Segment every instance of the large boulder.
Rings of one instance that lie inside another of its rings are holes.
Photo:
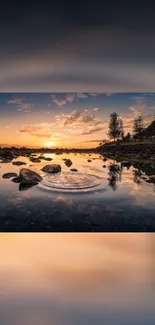
[[[66,159],[65,162],[64,162],[67,167],[70,167],[72,165],[72,161],[70,159]]]
[[[50,174],[61,172],[61,166],[57,164],[50,164],[52,165],[47,165],[42,168],[41,170],[47,173],[51,173]]]
[[[26,168],[24,168],[20,170],[19,176],[11,180],[13,181],[13,182],[25,184],[29,184],[31,186],[37,185],[41,180],[42,182],[42,177],[37,173]]]

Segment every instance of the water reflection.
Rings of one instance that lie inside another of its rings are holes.
[[[25,191],[17,184],[8,179],[2,177],[3,173],[11,172],[19,174],[21,167],[11,163],[1,164],[0,173],[0,230],[3,231],[130,231],[155,231],[155,220],[154,216],[155,206],[155,181],[151,175],[155,175],[155,168],[153,163],[148,164],[124,161],[120,162],[115,160],[106,160],[106,165],[103,157],[96,154],[92,154],[90,163],[88,160],[90,155],[72,154],[67,155],[72,162],[72,168],[78,170],[75,172],[71,171],[65,164],[66,155],[47,154],[47,158],[52,159],[52,163],[60,164],[62,169],[61,174],[44,177],[45,176],[41,169],[48,163],[43,160],[39,163],[31,163],[28,157],[19,157],[17,159],[26,163],[26,167],[39,174],[43,177],[43,181],[36,186],[29,188],[24,186]]]
[[[122,173],[123,167],[115,163],[111,164],[109,166],[109,186],[115,191],[117,188],[116,184],[119,180],[120,183],[122,178]]]
[[[65,324],[103,324],[106,318],[106,324],[110,325],[114,324],[154,324],[155,320],[155,315],[154,306],[155,302],[154,279],[154,249],[155,235],[147,233],[129,233],[113,234],[109,233],[105,234],[64,234],[60,233],[56,234],[23,234],[0,234],[1,243],[0,276],[1,291],[0,292],[0,323],[10,325],[21,324],[28,325],[33,323],[34,325]]]

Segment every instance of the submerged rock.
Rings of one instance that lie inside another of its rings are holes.
[[[69,167],[72,165],[72,161],[70,159],[66,159],[65,162],[66,166]]]
[[[52,173],[50,174],[61,172],[61,166],[57,164],[50,164],[52,165],[47,165],[42,168],[41,170],[48,173]]]
[[[15,173],[6,173],[2,176],[4,179],[8,179],[13,177],[17,177],[17,174]]]
[[[26,163],[21,161],[16,161],[11,164],[19,166],[22,165],[26,165]]]
[[[75,172],[79,171],[75,168],[71,168],[73,169],[70,169],[70,171]]]

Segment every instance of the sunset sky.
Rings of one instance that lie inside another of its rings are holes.
[[[146,126],[154,119],[155,109],[155,93],[125,93],[123,94],[115,93],[30,93],[0,93],[0,141],[1,145],[33,146],[40,147],[85,148],[96,147],[102,139],[107,139],[108,123],[110,113],[115,111],[120,114],[124,122],[125,133],[132,130],[133,120],[137,115],[142,115],[144,119],[144,125]]]

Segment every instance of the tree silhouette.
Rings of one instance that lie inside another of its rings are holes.
[[[140,116],[134,119],[133,128],[133,132],[135,136],[139,135],[144,129],[143,123],[143,119],[142,116]]]
[[[108,134],[109,138],[114,139],[114,143],[116,139],[122,136],[123,136],[124,132],[123,127],[123,122],[119,117],[119,115],[115,112],[113,112],[110,116],[109,125],[109,129]]]
[[[122,171],[122,167],[115,163],[113,163],[109,165],[109,174],[108,172],[109,176],[109,186],[115,191],[117,188],[117,184],[116,186],[117,181],[120,181],[121,182]]]

